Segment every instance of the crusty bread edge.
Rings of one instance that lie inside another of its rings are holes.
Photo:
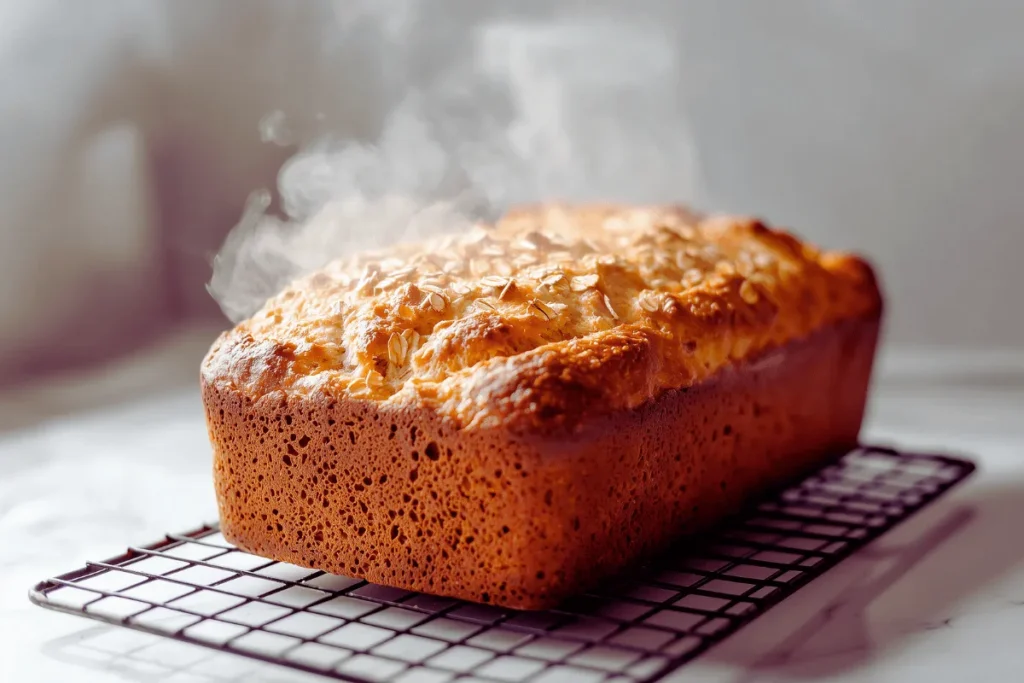
[[[723,370],[695,387],[667,392],[636,409],[595,416],[570,434],[512,433],[501,429],[461,430],[428,410],[313,394],[303,397],[272,390],[253,396],[229,383],[202,379],[202,394],[214,455],[215,486],[224,535],[244,549],[276,559],[403,588],[523,609],[544,609],[731,513],[753,497],[803,474],[856,443],[863,415],[879,326],[879,315],[839,323]]]

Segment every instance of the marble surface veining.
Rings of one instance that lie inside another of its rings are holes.
[[[856,554],[667,679],[727,683],[820,681],[1012,681],[1024,675],[1024,398],[1024,359],[1017,355],[936,354],[913,350],[889,354],[879,370],[865,440],[969,455],[980,465],[976,476],[913,519]],[[181,683],[318,681],[322,678],[43,610],[27,602],[26,589],[42,578],[79,566],[83,561],[117,555],[129,543],[143,543],[215,516],[209,473],[208,448],[195,380],[196,359],[210,335],[202,330],[102,371],[0,395],[0,681],[163,681]],[[166,389],[152,392],[156,380]]]

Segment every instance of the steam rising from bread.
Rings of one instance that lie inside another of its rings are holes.
[[[292,279],[354,251],[464,229],[478,221],[492,220],[513,203],[545,200],[651,202],[696,200],[696,156],[683,113],[679,61],[672,37],[655,24],[640,19],[588,13],[589,17],[525,23],[505,21],[479,24],[465,40],[462,53],[431,77],[415,79],[416,87],[388,113],[378,136],[372,143],[326,136],[309,144],[284,165],[279,175],[277,193],[281,218],[266,212],[273,199],[266,189],[253,194],[243,216],[216,257],[209,290],[232,322],[248,317]],[[398,36],[393,25],[387,32],[395,41],[391,62],[416,61],[423,55],[401,53],[400,46],[411,41],[414,22],[402,22]],[[282,114],[274,112],[263,119],[262,139],[278,143],[292,135]]]

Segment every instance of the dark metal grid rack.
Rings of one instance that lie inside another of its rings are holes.
[[[631,682],[656,680],[710,647],[855,551],[922,508],[974,471],[972,463],[948,457],[900,453],[889,449],[860,448],[729,523],[714,534],[606,586],[548,612],[517,612],[390,588],[261,558],[233,548],[212,524],[186,534],[170,534],[162,541],[42,582],[31,591],[31,600],[42,606],[344,680],[406,683],[478,680],[576,682],[602,681]]]

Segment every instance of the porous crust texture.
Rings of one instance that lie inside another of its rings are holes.
[[[870,267],[855,256],[823,253],[750,219],[697,217],[677,208],[543,206],[518,211],[478,235],[350,259],[293,285],[250,320],[221,336],[203,364],[202,390],[215,461],[215,482],[224,534],[242,548],[269,557],[389,585],[522,609],[544,609],[728,514],[758,494],[788,481],[857,443],[881,313],[881,297]],[[507,264],[488,274],[472,262],[486,257]]]

